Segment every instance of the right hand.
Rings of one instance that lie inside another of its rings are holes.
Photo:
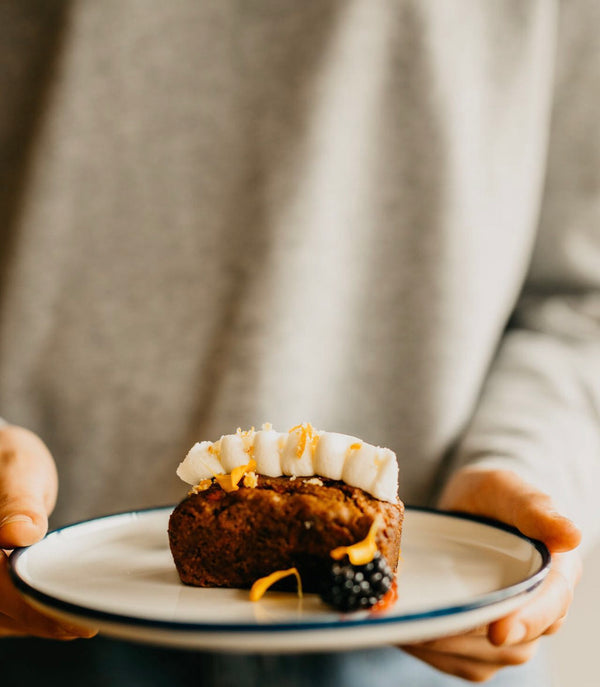
[[[0,637],[29,635],[57,639],[70,639],[93,636],[96,632],[68,624],[60,623],[37,611],[27,604],[12,584],[8,571],[8,553],[13,548],[31,545],[41,539],[47,531],[48,517],[56,502],[58,483],[56,468],[52,456],[43,442],[32,432],[16,426],[5,426],[0,429]]]

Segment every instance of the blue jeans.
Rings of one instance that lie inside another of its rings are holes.
[[[91,640],[78,640],[68,643],[30,639],[0,639],[0,659],[2,682],[7,687],[37,687],[41,684],[57,684],[63,687],[179,687],[450,687],[466,686],[466,681],[441,674],[393,647],[344,653],[280,655],[217,654],[201,652],[183,652],[114,641],[98,637]],[[539,656],[524,666],[506,668],[485,685],[492,687],[548,687],[552,684],[544,660]]]

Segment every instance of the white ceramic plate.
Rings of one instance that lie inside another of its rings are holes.
[[[97,627],[102,633],[119,638],[177,647],[234,651],[287,652],[337,650],[425,640],[474,628],[503,616],[522,604],[548,573],[550,557],[545,547],[504,526],[488,521],[429,510],[407,508],[402,538],[402,557],[398,574],[398,599],[393,607],[379,614],[364,612],[342,615],[326,607],[316,595],[307,595],[301,600],[291,593],[268,592],[260,602],[250,603],[247,591],[239,590],[191,588],[180,583],[168,548],[167,525],[171,507],[106,516],[56,530],[36,545],[15,551],[10,559],[11,576],[17,587],[34,606],[57,618]]]

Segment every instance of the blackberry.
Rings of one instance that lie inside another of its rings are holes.
[[[342,561],[334,562],[326,575],[320,596],[323,601],[340,611],[345,612],[368,609],[375,605],[390,589],[393,581],[393,575],[387,562],[377,551],[372,561],[363,565],[352,565],[347,557]]]

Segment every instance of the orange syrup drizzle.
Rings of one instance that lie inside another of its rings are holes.
[[[372,561],[377,550],[376,539],[376,535],[380,525],[380,519],[378,515],[371,525],[366,537],[362,540],[352,545],[337,547],[330,552],[331,557],[335,560],[341,560],[346,554],[353,565],[364,565]]]
[[[260,600],[267,590],[278,581],[292,574],[296,576],[297,582],[297,589],[298,597],[303,598],[301,579],[297,568],[293,567],[288,569],[276,571],[264,577],[260,578],[254,582],[250,590],[250,600],[254,602]]]

